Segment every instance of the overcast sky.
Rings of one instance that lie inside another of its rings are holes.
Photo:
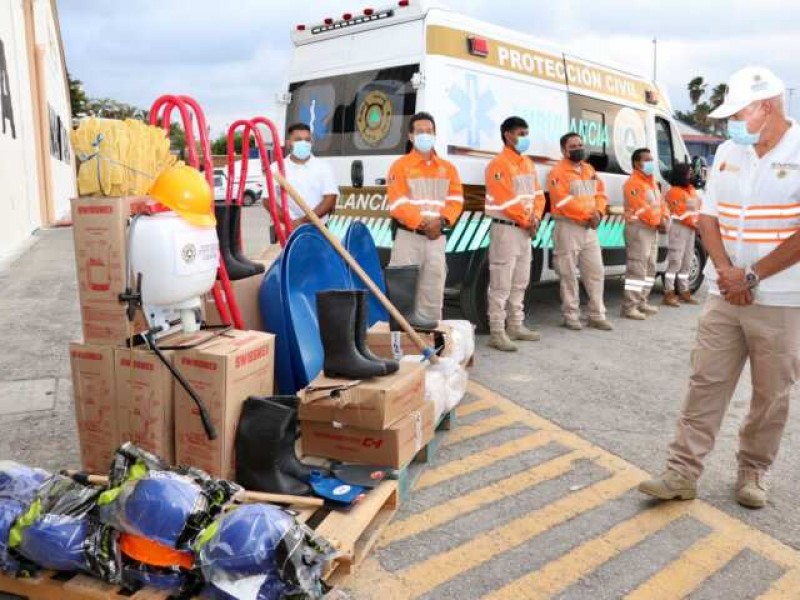
[[[390,5],[387,1],[371,3],[366,0],[285,1],[279,0],[57,0],[68,66],[73,76],[83,81],[89,96],[109,97],[145,108],[163,93],[185,93],[195,97],[201,104],[216,134],[234,119],[258,113],[269,115],[275,94],[282,84],[291,48],[289,32],[298,23],[317,23],[325,17]],[[521,2],[514,0],[451,0],[448,4],[464,14],[529,33],[571,49],[573,53],[601,62],[606,59],[629,66],[634,70],[652,76],[652,37],[658,38],[658,79],[667,86],[673,105],[679,109],[689,106],[686,84],[694,75],[703,75],[712,85],[725,80],[731,72],[747,64],[762,64],[773,69],[791,87],[797,87],[792,104],[792,116],[800,116],[800,3],[786,0],[673,0],[669,2],[630,0],[554,0],[550,2]]]

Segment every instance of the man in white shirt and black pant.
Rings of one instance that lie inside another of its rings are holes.
[[[323,222],[327,222],[328,216],[334,209],[339,192],[331,166],[325,161],[312,155],[312,136],[310,127],[303,123],[295,123],[287,129],[287,143],[288,157],[284,162],[286,179],[295,189]],[[287,194],[287,207],[293,229],[310,222],[296,203]],[[281,212],[280,190],[276,182],[276,201],[279,217],[283,219]],[[268,195],[263,198],[264,207],[268,209]],[[273,163],[271,167],[274,173],[278,171],[277,163]]]
[[[710,257],[706,269],[710,292],[698,325],[688,394],[680,415],[663,476],[640,484],[640,491],[665,500],[694,498],[706,455],[710,452],[747,359],[750,363],[752,391],[749,413],[740,430],[736,500],[745,507],[762,508],[767,502],[766,474],[778,452],[788,416],[790,390],[800,376],[800,125],[785,116],[784,83],[766,68],[748,67],[731,76],[725,101],[709,117],[728,120],[729,140],[718,149],[701,210],[699,232]]]

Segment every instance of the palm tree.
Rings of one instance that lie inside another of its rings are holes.
[[[728,91],[728,87],[726,83],[721,83],[714,87],[711,93],[710,102],[711,106],[715,109],[722,104],[726,95]]]
[[[687,87],[692,105],[696,106],[706,92],[708,85],[704,80],[702,76],[697,76],[690,81]]]

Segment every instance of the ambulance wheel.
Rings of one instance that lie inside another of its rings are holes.
[[[488,253],[484,253],[483,257],[477,262],[475,267],[469,269],[462,285],[459,299],[462,312],[464,317],[476,326],[476,333],[485,334],[489,332],[488,313],[487,315],[488,305],[489,266]]]
[[[254,193],[250,191],[245,191],[243,199],[243,204],[248,207],[253,205],[258,201]]]
[[[704,280],[704,269],[707,259],[707,254],[699,238],[695,240],[694,252],[690,266],[689,273],[689,288],[691,293],[695,294],[703,284]],[[661,273],[662,289],[665,289],[665,273]]]

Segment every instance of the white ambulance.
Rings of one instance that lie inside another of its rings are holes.
[[[507,116],[522,116],[530,126],[532,143],[528,153],[535,162],[543,188],[548,170],[560,157],[559,137],[570,130],[582,134],[592,163],[606,183],[612,208],[598,229],[608,276],[624,274],[625,255],[622,187],[631,170],[631,154],[637,147],[651,147],[660,167],[659,179],[665,192],[673,164],[689,159],[664,92],[652,81],[619,69],[570,55],[565,49],[526,35],[442,9],[402,0],[392,6],[329,18],[317,24],[298,25],[292,36],[294,47],[286,88],[277,99],[285,105],[285,123],[306,122],[313,130],[315,153],[333,165],[342,190],[330,228],[341,233],[354,218],[366,222],[385,258],[393,242],[385,193],[386,176],[392,162],[405,152],[409,118],[418,111],[427,111],[437,119],[436,151],[456,165],[464,184],[466,201],[463,214],[449,235],[447,245],[448,268],[447,297],[459,303],[466,317],[480,326],[486,326],[487,252],[490,219],[484,215],[484,168],[502,146],[499,126]],[[558,279],[552,267],[552,221],[547,215],[534,244],[532,283]],[[705,256],[698,243],[692,274],[693,289],[700,286]],[[663,270],[667,241],[662,238],[659,259]]]

